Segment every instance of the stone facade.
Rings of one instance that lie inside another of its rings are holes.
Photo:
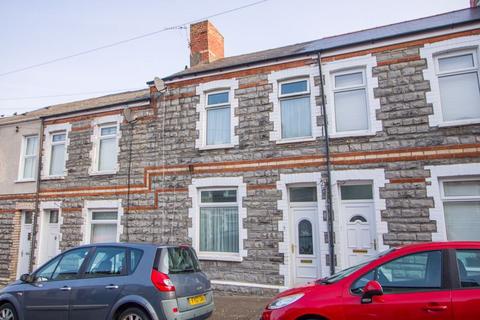
[[[199,212],[194,206],[191,192],[195,179],[212,179],[212,187],[223,187],[215,182],[218,177],[240,178],[246,186],[246,194],[240,201],[247,214],[242,220],[246,234],[242,244],[244,252],[235,262],[224,259],[202,259],[203,270],[209,275],[218,289],[226,292],[263,294],[281,290],[294,284],[291,272],[293,261],[290,251],[290,229],[286,189],[290,183],[311,183],[319,188],[318,206],[320,267],[319,275],[328,275],[328,235],[326,229],[324,189],[326,176],[325,140],[323,136],[322,89],[319,73],[314,74],[311,84],[314,104],[311,110],[320,110],[315,124],[322,134],[314,138],[285,144],[270,138],[275,125],[271,115],[274,111],[276,82],[268,80],[277,72],[299,75],[294,71],[305,67],[318,70],[318,57],[306,56],[295,60],[191,79],[168,81],[166,92],[158,92],[152,87],[151,103],[132,106],[135,122],[122,121],[118,155],[119,171],[113,175],[90,175],[93,125],[96,118],[113,114],[121,116],[124,106],[105,111],[46,119],[46,124],[67,123],[71,125],[65,178],[41,180],[39,200],[58,202],[62,218],[60,251],[89,241],[85,237],[87,200],[120,200],[123,213],[119,240],[192,244],[192,233],[197,227],[192,217]],[[350,53],[326,52],[321,61],[323,69],[330,71],[329,64],[345,61],[352,65],[367,58],[373,60],[370,83],[376,83],[371,100],[379,102],[371,115],[378,124],[373,132],[365,135],[332,137],[330,141],[334,199],[334,235],[338,269],[348,265],[341,240],[344,230],[338,189],[344,181],[370,181],[373,187],[378,249],[415,242],[432,241],[432,234],[439,233],[438,222],[431,211],[437,205],[428,190],[431,184],[431,168],[437,166],[472,164],[480,164],[480,124],[473,122],[467,125],[432,126],[428,120],[435,110],[426,97],[433,87],[423,74],[426,69],[434,68],[420,52],[426,43],[445,41],[445,38],[429,38]],[[234,91],[235,106],[233,112],[239,123],[233,128],[239,143],[227,148],[203,150],[195,145],[200,133],[198,105],[201,100],[201,85],[218,79],[233,79],[238,85]],[[19,237],[15,195],[0,196],[1,226],[5,231],[0,238],[1,279],[14,278],[7,263],[16,253],[9,248]],[[480,45],[479,28],[474,35],[454,34],[452,38],[472,37]],[[327,89],[332,78],[326,72],[323,79]],[[333,103],[325,91],[326,104]]]

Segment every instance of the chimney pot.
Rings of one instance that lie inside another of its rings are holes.
[[[190,67],[196,66],[196,65],[209,63],[219,59],[224,58],[224,39],[220,32],[216,28],[213,24],[207,20],[190,25]]]

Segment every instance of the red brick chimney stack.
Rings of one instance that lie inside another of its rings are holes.
[[[224,39],[220,32],[216,28],[213,24],[207,20],[190,25],[190,66],[192,67],[196,65],[209,63],[219,59],[224,58]]]
[[[480,6],[480,0],[470,0],[470,6],[473,8]]]

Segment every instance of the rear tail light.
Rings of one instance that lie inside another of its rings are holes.
[[[165,274],[154,269],[152,269],[151,278],[151,280],[153,284],[159,291],[166,292],[175,291],[175,287],[170,279],[167,274]]]

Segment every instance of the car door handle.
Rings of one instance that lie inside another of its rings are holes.
[[[67,286],[63,286],[65,287],[61,287],[60,290],[63,291],[71,291],[71,287]]]
[[[442,305],[432,304],[424,307],[424,310],[430,312],[439,312],[444,311],[448,309],[448,306],[446,305]]]
[[[120,287],[117,285],[108,285],[104,287],[107,289],[117,289]]]

